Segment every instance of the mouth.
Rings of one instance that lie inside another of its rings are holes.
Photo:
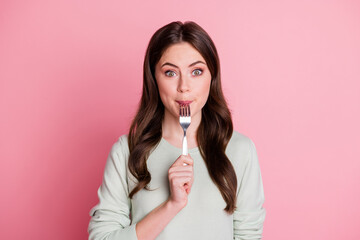
[[[188,105],[192,103],[194,101],[175,101],[180,105]]]

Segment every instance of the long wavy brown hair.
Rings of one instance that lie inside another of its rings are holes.
[[[232,165],[225,153],[226,147],[233,133],[233,127],[231,115],[222,91],[220,73],[220,66],[218,54],[214,44],[210,37],[203,28],[194,22],[188,21],[184,23],[178,21],[169,23],[156,31],[150,40],[147,48],[143,66],[143,89],[139,107],[131,125],[128,136],[128,140],[130,153],[128,165],[129,169],[132,174],[138,181],[136,186],[129,195],[130,198],[139,191],[144,188],[149,191],[148,185],[151,180],[151,175],[147,168],[147,160],[151,150],[159,143],[162,137],[162,123],[164,115],[164,106],[160,98],[158,88],[155,77],[155,67],[165,50],[171,45],[182,42],[188,42],[203,56],[211,73],[211,79],[210,92],[207,101],[202,110],[202,119],[197,131],[197,140],[200,152],[206,164],[209,175],[218,188],[227,205],[224,210],[231,214],[235,210],[237,182],[236,174]]]

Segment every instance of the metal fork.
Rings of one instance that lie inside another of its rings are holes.
[[[187,141],[186,136],[186,131],[189,126],[191,122],[190,105],[188,104],[184,105],[181,105],[180,108],[180,116],[179,120],[180,124],[183,129],[184,133],[183,144],[182,154],[185,155],[189,154],[188,153]]]

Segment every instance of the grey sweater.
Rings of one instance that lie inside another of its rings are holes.
[[[156,240],[198,240],[202,239],[213,240],[252,239],[261,239],[266,212],[263,206],[265,200],[261,173],[255,145],[250,138],[234,130],[231,140],[226,149],[226,154],[233,165],[236,173],[238,182],[236,208],[235,212],[229,216],[224,210],[226,204],[218,189],[209,176],[206,166],[198,148],[189,149],[189,153],[194,161],[194,180],[187,204],[170,222],[158,236]],[[128,196],[135,186],[136,180],[129,171],[127,165],[129,153],[127,135],[122,135],[113,145],[106,162],[102,183],[97,192],[99,201],[90,211],[91,218],[88,227],[89,239],[94,240],[106,239],[111,240],[137,240],[135,225],[155,208],[168,199],[169,195],[168,169],[181,154],[183,150],[172,145],[163,138],[150,154],[147,163],[148,169],[152,177],[149,186],[153,191],[143,189],[135,194],[131,200]]]

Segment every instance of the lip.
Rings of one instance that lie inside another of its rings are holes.
[[[187,105],[192,103],[194,101],[179,101],[177,100],[175,101],[181,105]]]

